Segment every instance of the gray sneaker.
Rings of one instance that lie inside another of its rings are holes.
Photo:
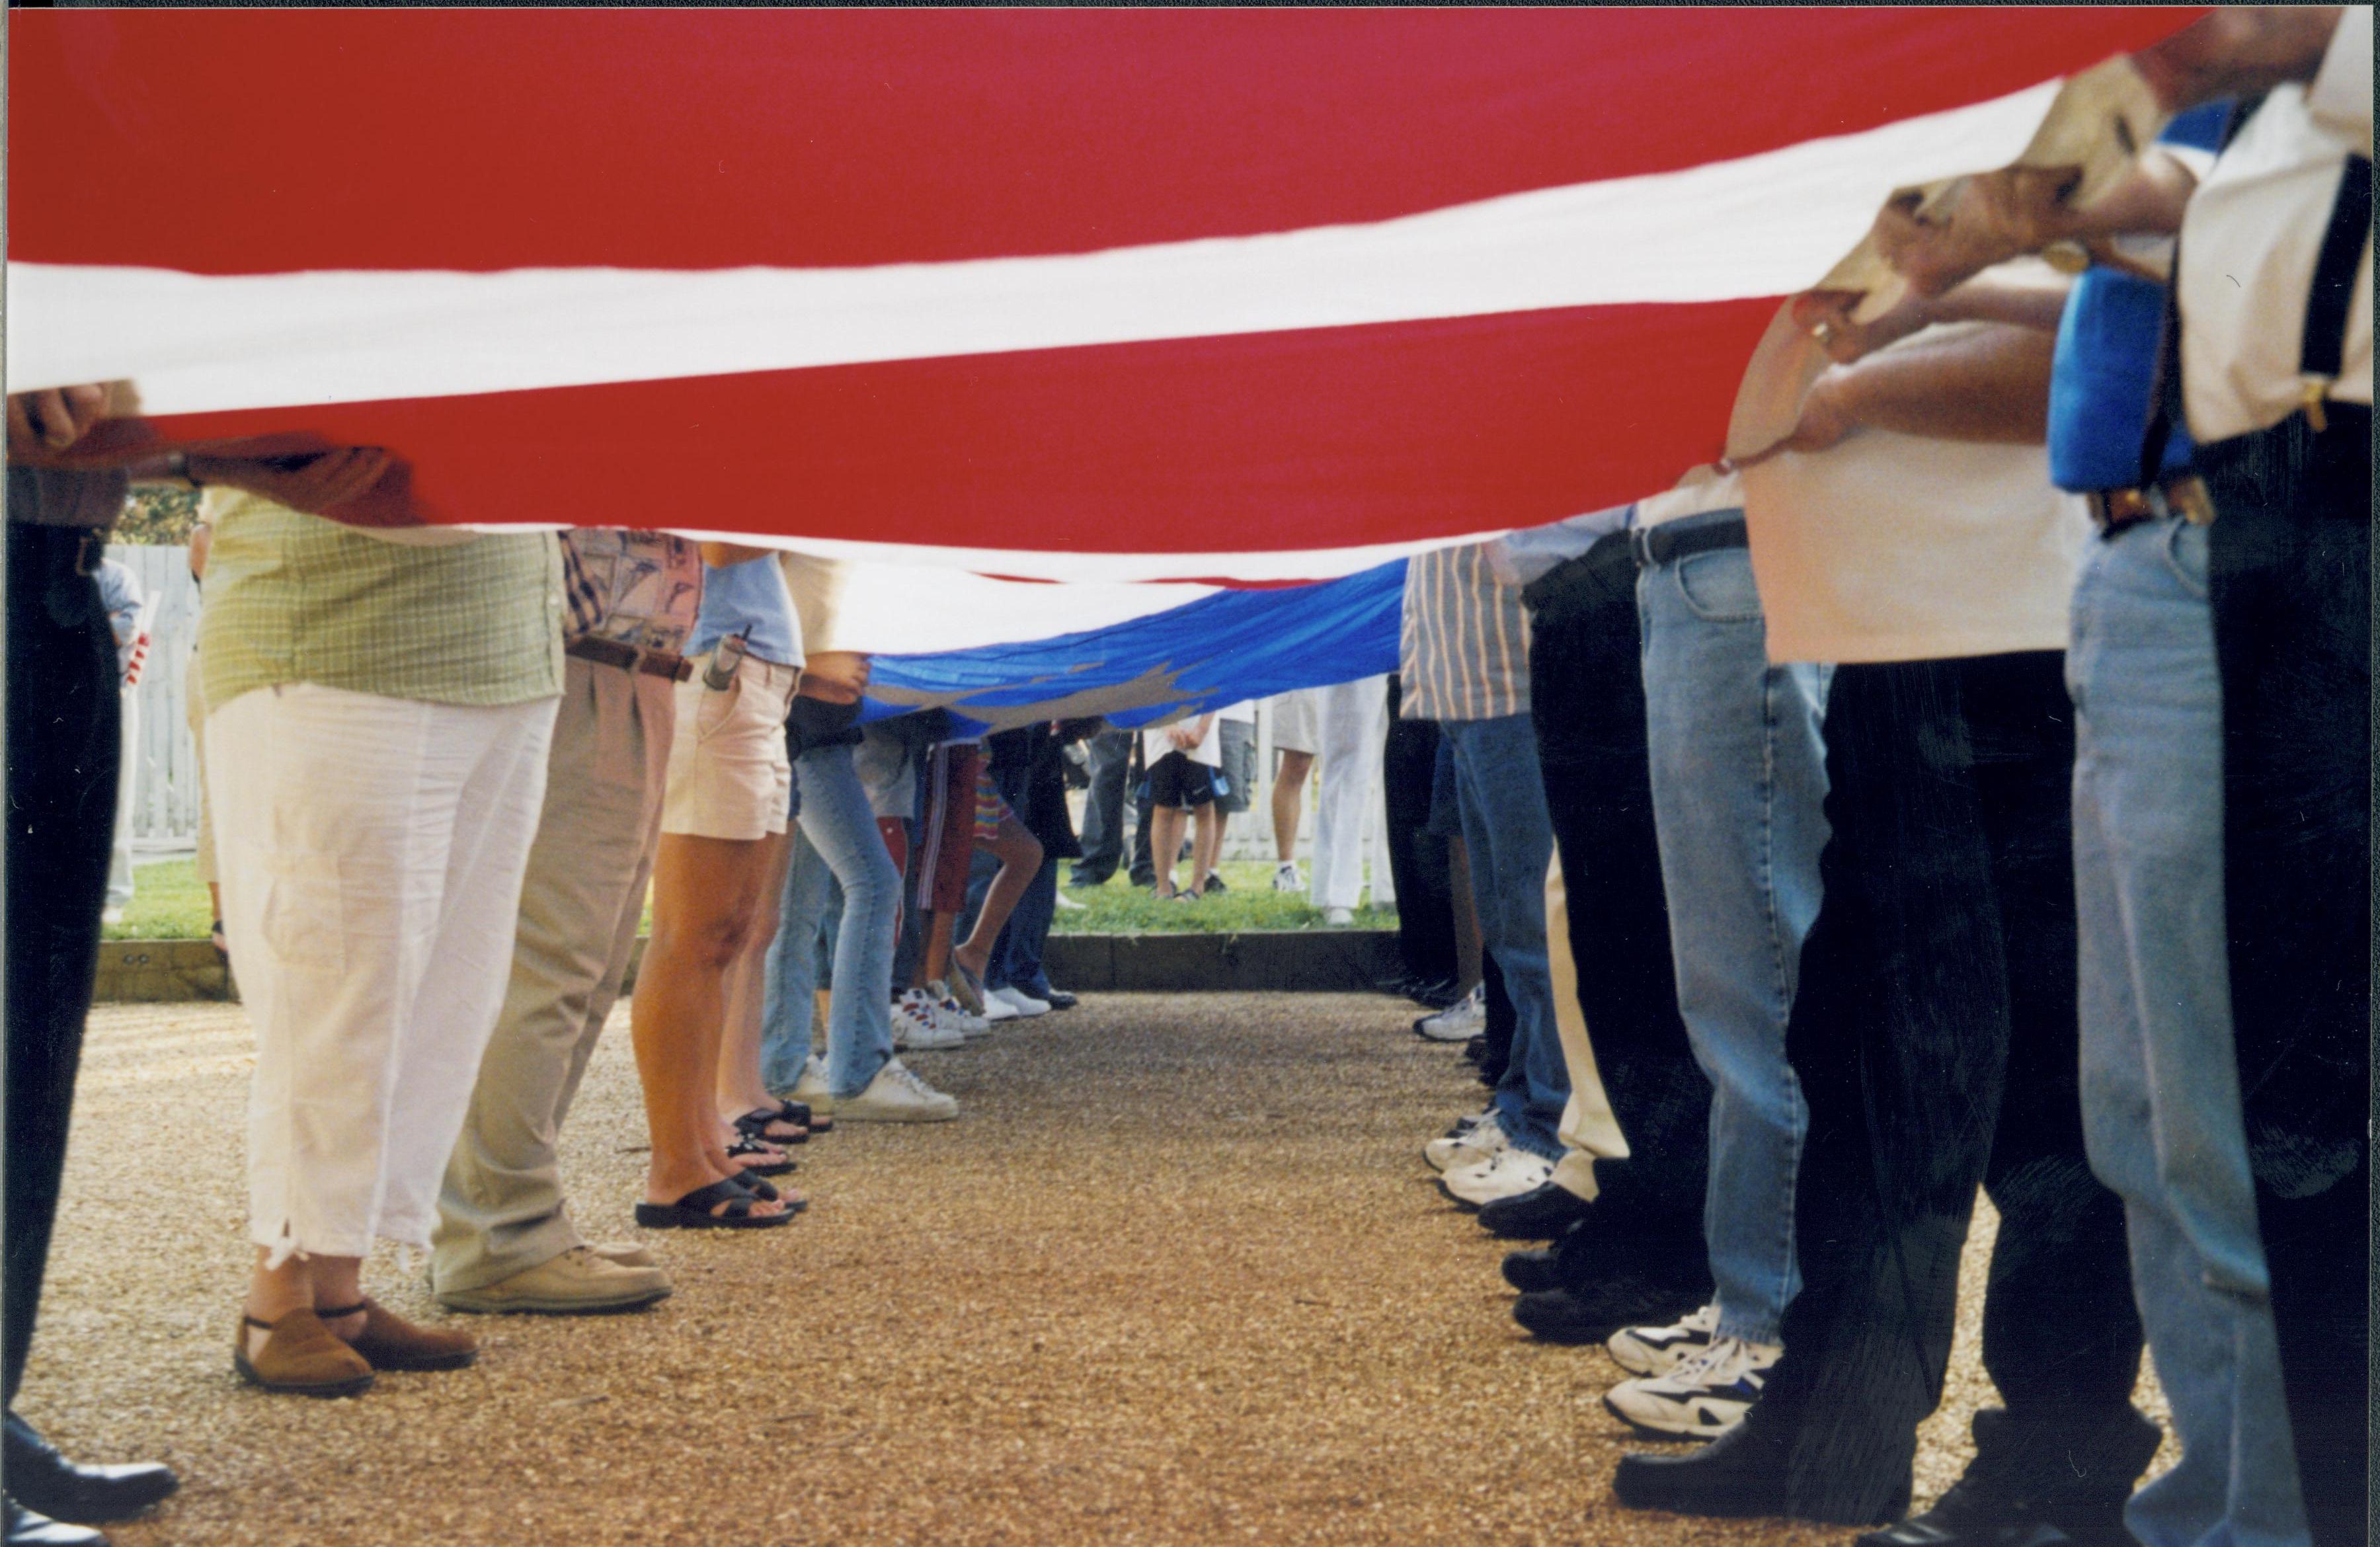
[[[837,1102],[836,1115],[840,1119],[862,1122],[905,1122],[913,1123],[950,1121],[959,1115],[956,1099],[937,1090],[896,1058],[888,1062],[859,1094]]]

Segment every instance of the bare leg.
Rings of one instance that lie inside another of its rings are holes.
[[[1450,878],[1458,970],[1458,992],[1466,994],[1482,981],[1482,941],[1465,842],[1458,837],[1449,839]]]
[[[935,982],[947,982],[955,916],[949,912],[927,913],[927,938],[920,955],[917,981],[912,986],[924,989]]]
[[[968,939],[953,949],[953,957],[979,981],[988,967],[990,952],[1014,908],[1042,863],[1043,847],[1012,812],[1003,814],[989,849],[1002,863],[990,885]]]
[[[358,1305],[363,1297],[359,1285],[360,1258],[294,1256],[277,1268],[266,1268],[266,1250],[257,1248],[245,1309],[246,1316],[269,1324],[293,1309]],[[335,1334],[350,1339],[361,1334],[365,1316],[358,1312],[325,1322]],[[269,1334],[266,1329],[251,1326],[245,1329],[249,1357],[255,1358]]]
[[[1272,820],[1279,864],[1288,864],[1293,860],[1305,790],[1313,764],[1313,753],[1282,749],[1271,798]]]
[[[767,856],[759,843],[664,834],[655,859],[652,932],[632,999],[632,1038],[652,1138],[646,1200],[662,1204],[725,1178],[734,1168],[725,1157],[716,1101],[720,1041],[725,1016],[725,981],[758,916]],[[756,1212],[782,1212],[781,1204],[755,1202]]]
[[[761,1078],[759,1064],[760,1023],[765,987],[764,957],[777,932],[779,907],[792,851],[790,833],[760,840],[767,855],[757,915],[742,953],[726,977],[726,1007],[718,1084],[718,1108],[722,1119],[731,1127],[735,1117],[776,1104]],[[792,1139],[799,1131],[787,1125],[772,1124],[767,1138]]]
[[[1168,898],[1175,895],[1173,876],[1177,864],[1186,813],[1180,807],[1158,806],[1151,810],[1150,822],[1152,865],[1156,868],[1156,892],[1159,899]]]
[[[1213,801],[1198,805],[1193,811],[1193,866],[1191,888],[1192,893],[1203,894],[1207,881],[1212,874],[1219,857],[1226,816]]]

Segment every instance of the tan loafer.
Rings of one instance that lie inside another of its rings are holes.
[[[467,1367],[475,1362],[478,1353],[476,1339],[465,1333],[424,1327],[406,1321],[368,1298],[356,1306],[318,1310],[317,1315],[325,1323],[361,1312],[365,1318],[364,1329],[346,1344],[375,1370],[443,1370]]]
[[[593,1248],[577,1247],[495,1283],[469,1289],[443,1291],[435,1297],[446,1309],[475,1313],[596,1314],[637,1309],[670,1297],[673,1285],[667,1274],[657,1266],[623,1263]]]
[[[373,1366],[357,1350],[337,1337],[313,1310],[298,1308],[270,1322],[244,1316],[235,1344],[234,1368],[244,1381],[271,1392],[330,1397],[359,1394],[374,1384]],[[248,1331],[251,1328],[266,1331],[267,1336],[252,1359],[248,1351]]]

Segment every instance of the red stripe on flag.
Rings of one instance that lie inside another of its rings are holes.
[[[1525,189],[1682,168],[1995,98],[2171,33],[2197,10],[2032,6],[2005,9],[1800,9],[810,11],[15,10],[9,18],[9,255],[21,260],[244,273],[315,269],[853,265],[1059,252],[1379,219]]]
[[[1038,551],[1206,554],[1332,548],[1448,536],[1551,520],[1667,488],[1686,467],[1717,457],[1743,364],[1777,308],[1775,298],[1710,304],[1627,306],[479,396],[160,418],[157,429],[181,442],[309,430],[337,443],[388,445],[415,461],[417,503],[431,520],[643,526]]]

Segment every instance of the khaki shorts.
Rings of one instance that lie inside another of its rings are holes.
[[[747,656],[728,690],[716,692],[704,685],[708,655],[693,659],[693,676],[676,685],[676,719],[661,829],[665,834],[751,841],[787,831],[792,796],[792,774],[784,726],[799,670]]]

